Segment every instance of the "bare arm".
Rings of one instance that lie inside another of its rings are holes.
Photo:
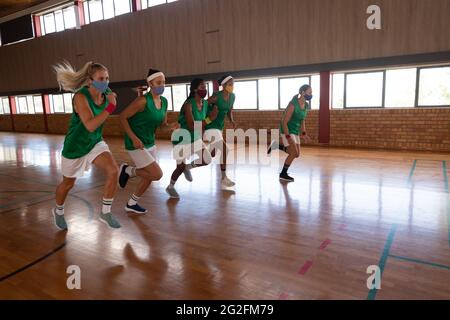
[[[106,111],[101,112],[99,115],[95,116],[94,115],[88,104],[86,97],[79,93],[74,95],[74,107],[86,129],[90,132],[94,132],[97,128],[101,126],[110,114]],[[109,100],[111,103],[113,101]],[[114,100],[115,102],[115,97]]]

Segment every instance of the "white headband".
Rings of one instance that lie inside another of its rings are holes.
[[[233,79],[233,77],[231,76],[226,77],[221,83],[221,87],[222,86],[229,81]]]
[[[155,73],[147,77],[147,82],[149,82],[158,77],[161,76],[165,78],[165,74],[164,76],[163,72],[158,72],[156,73]]]

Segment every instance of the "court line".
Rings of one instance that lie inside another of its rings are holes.
[[[389,257],[401,260],[427,265],[439,268],[447,269],[450,270],[450,266],[439,264],[422,260],[411,258],[406,257],[402,256],[393,255],[389,255]]]
[[[395,223],[393,226],[392,226],[385,244],[382,255],[378,264],[381,273],[380,275],[380,279],[381,279],[388,259],[390,250],[395,237],[397,226]],[[367,299],[368,300],[375,300],[378,290],[379,289],[371,289],[368,294]]]
[[[449,191],[449,186],[447,170],[447,165],[446,161],[442,161],[443,171],[443,173],[445,181],[444,180],[445,186],[445,190],[447,194],[447,217],[448,237],[448,242],[450,248],[450,196],[448,195]]]
[[[0,282],[1,282],[21,272],[26,270],[44,260],[57,252],[62,249],[66,246],[67,242],[64,242],[64,243],[54,249],[48,253],[34,261],[4,276],[0,277]]]
[[[412,179],[413,176],[417,165],[417,159],[415,159],[413,163],[412,167],[410,171],[408,179],[408,183],[411,183]]]

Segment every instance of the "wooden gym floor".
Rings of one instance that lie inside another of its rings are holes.
[[[0,299],[450,299],[450,204],[448,180],[450,155],[423,153],[314,148],[304,148],[302,158],[294,163],[291,172],[297,181],[288,185],[280,184],[277,178],[277,169],[269,166],[239,165],[230,167],[229,176],[238,183],[234,193],[221,191],[218,184],[219,171],[215,165],[193,170],[194,183],[189,183],[181,176],[177,187],[182,200],[169,200],[164,190],[174,166],[168,141],[158,141],[160,164],[165,175],[161,181],[153,184],[139,202],[151,212],[141,217],[125,214],[123,208],[137,181],[132,180],[126,190],[119,190],[112,209],[122,225],[121,230],[111,230],[97,220],[101,204],[103,178],[101,172],[94,170],[79,181],[66,202],[66,216],[69,226],[68,233],[57,231],[50,212],[54,204],[54,189],[60,179],[60,152],[63,136],[28,134],[0,133]],[[366,268],[371,265],[380,265],[382,272],[381,291],[368,291]],[[81,269],[81,290],[68,290],[66,268],[77,264]],[[119,138],[106,138],[117,161],[130,161]]]

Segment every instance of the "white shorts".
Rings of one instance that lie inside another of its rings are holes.
[[[101,154],[105,152],[110,152],[108,145],[103,141],[98,142],[91,151],[83,157],[75,159],[69,159],[62,156],[61,166],[61,170],[64,177],[71,178],[79,178],[83,177],[84,173],[85,172],[90,170],[90,166],[95,159]]]
[[[132,159],[137,169],[141,169],[146,167],[150,165],[154,162],[156,161],[156,146],[154,146],[146,149],[128,150],[128,153]]]
[[[289,146],[288,138],[287,138],[285,134],[282,134],[280,135],[284,146]],[[296,144],[300,144],[300,137],[297,135],[290,134],[291,138],[295,141]]]
[[[173,150],[172,157],[178,162],[176,163],[181,163],[187,159],[188,159],[194,155],[201,157],[203,156],[202,151],[202,150],[206,148],[206,147],[202,140],[200,139],[199,139],[189,144],[182,144],[174,145]]]
[[[210,129],[206,130],[203,136],[203,140],[208,144],[208,149],[211,153],[214,150],[218,150],[222,151],[224,141],[223,134],[222,130],[216,129]]]

